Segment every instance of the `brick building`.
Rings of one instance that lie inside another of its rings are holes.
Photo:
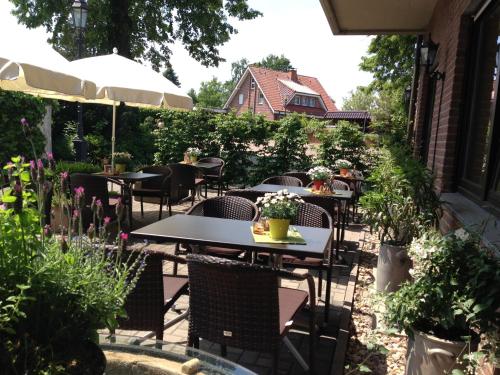
[[[500,1],[490,0],[389,0],[382,2],[363,0],[320,0],[334,34],[416,34],[418,38],[415,54],[416,67],[410,107],[410,131],[416,155],[420,157],[436,177],[436,188],[447,203],[441,225],[444,232],[462,225],[478,225],[484,221],[488,222],[483,236],[486,244],[500,241],[500,231],[495,225],[500,219],[500,101],[498,97],[498,72],[500,56]]]

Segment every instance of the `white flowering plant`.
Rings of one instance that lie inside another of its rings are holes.
[[[334,164],[335,168],[340,169],[348,169],[352,168],[353,164],[349,161],[344,159],[337,159]]]
[[[201,150],[199,148],[193,147],[189,147],[186,151],[186,153],[190,156],[200,156],[201,154]]]
[[[493,252],[482,247],[479,236],[464,229],[460,229],[446,236],[434,231],[428,232],[413,241],[409,249],[409,254],[413,262],[411,273],[413,281],[407,282],[397,291],[387,295],[385,320],[389,325],[399,329],[403,329],[411,336],[414,329],[436,336],[442,339],[456,341],[471,341],[484,333],[488,337],[496,337],[489,344],[489,349],[498,350],[498,337],[494,334],[499,330],[500,292],[500,269],[498,259],[493,256]]]
[[[323,181],[331,179],[332,175],[333,175],[332,171],[328,168],[323,166],[318,166],[311,168],[307,173],[307,174],[311,179],[312,180],[318,180]]]
[[[274,193],[266,193],[263,197],[259,197],[256,202],[257,206],[261,208],[261,212],[262,216],[272,219],[293,219],[297,214],[299,204],[304,202],[297,194],[288,192],[288,190],[284,189]]]

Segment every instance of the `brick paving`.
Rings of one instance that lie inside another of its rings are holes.
[[[339,369],[343,369],[343,365],[347,341],[340,338],[350,318],[350,313],[357,274],[357,250],[364,238],[365,233],[362,226],[352,224],[346,229],[345,240],[345,257],[349,266],[336,266],[333,271],[331,299],[329,324],[322,330],[316,346],[316,374],[339,373]],[[259,353],[232,348],[228,348],[227,358],[259,374],[271,374],[271,355],[264,353]],[[155,222],[158,218],[158,205],[144,203],[144,217],[141,217],[139,202],[134,202],[133,209],[133,228],[139,228],[150,223]],[[164,334],[164,341],[185,346],[187,342],[188,322],[184,320],[179,323],[167,329]],[[305,373],[283,344],[281,351],[279,369],[280,374],[302,374]],[[292,342],[307,362],[308,354],[308,347],[307,330],[303,331],[299,328],[292,329],[288,336]],[[171,310],[166,315],[166,322],[186,310],[188,306],[188,296],[182,296],[175,307],[175,311]],[[199,344],[201,349],[220,356],[220,346],[202,339]],[[283,280],[282,285],[286,287],[303,289],[307,291],[307,282]],[[323,282],[323,294],[318,302],[317,312],[318,320],[322,319],[324,310],[325,284]],[[190,208],[190,202],[179,205],[173,206],[173,214],[182,214]],[[139,336],[144,336],[150,332],[117,330],[117,334]],[[174,244],[151,245],[158,246],[167,251],[173,253]],[[186,274],[186,265],[180,265],[179,274]],[[314,278],[317,284],[317,275],[314,271],[310,271]],[[168,217],[168,210],[165,209],[163,218]],[[169,263],[166,267],[167,272],[172,271]],[[294,269],[301,272],[305,270]],[[298,326],[301,320],[299,316]]]

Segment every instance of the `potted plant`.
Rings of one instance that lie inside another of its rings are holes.
[[[335,168],[339,169],[340,173],[340,175],[345,176],[347,175],[350,168],[352,168],[352,164],[350,161],[343,159],[339,159],[335,161]]]
[[[0,196],[0,226],[1,230],[0,253],[0,347],[2,372],[11,374],[103,374],[105,367],[105,358],[97,343],[97,330],[103,328],[116,329],[117,318],[126,316],[123,306],[126,297],[133,289],[142,270],[144,257],[140,255],[132,262],[121,263],[106,245],[108,218],[103,217],[103,211],[94,203],[95,217],[99,222],[90,226],[88,233],[83,233],[81,215],[84,198],[84,188],[77,188],[74,194],[68,228],[58,237],[52,236],[53,229],[44,223],[44,210],[50,187],[46,177],[55,171],[45,169],[43,161],[37,158],[31,163],[25,163],[23,158],[16,157],[2,169],[7,173],[9,186],[3,190]],[[62,195],[58,202],[70,210],[69,203],[65,197],[69,197],[67,172],[56,183],[61,184],[56,193]],[[22,124],[29,143],[29,124],[24,120]],[[119,249],[123,249],[125,236],[121,233]],[[49,167],[53,170],[54,164],[49,161]]]
[[[198,158],[201,154],[201,150],[199,148],[193,147],[191,147],[186,150],[186,153],[189,158],[191,163],[196,163],[198,159]]]
[[[261,207],[261,216],[268,218],[270,237],[277,240],[283,239],[287,237],[288,230],[290,222],[297,214],[298,208],[298,204],[304,201],[295,193],[289,193],[285,188],[275,193],[266,193],[263,197],[259,197],[256,202],[259,207]]]
[[[424,166],[414,159],[405,150],[397,149],[383,149],[379,162],[368,179],[372,188],[360,198],[360,203],[363,208],[363,220],[374,230],[378,231],[381,244],[377,263],[376,286],[377,291],[384,292],[392,292],[398,289],[403,282],[410,279],[410,260],[407,253],[407,246],[411,243],[412,239],[420,234],[422,230],[431,226],[436,222],[440,202],[433,190],[433,179]]]
[[[124,173],[126,170],[131,161],[132,157],[131,153],[125,152],[116,152],[113,154],[114,158],[114,171],[118,173]]]
[[[326,181],[330,180],[332,178],[332,174],[331,170],[323,166],[316,166],[309,170],[307,173],[310,177],[313,183],[313,189],[319,191]]]
[[[490,341],[484,347],[498,350],[498,342],[500,302],[500,273],[499,260],[489,251],[481,246],[479,236],[469,233],[462,228],[444,237],[436,232],[428,232],[412,242],[409,253],[413,261],[412,275],[414,280],[406,283],[396,292],[386,296],[386,308],[385,319],[388,324],[398,329],[404,329],[409,337],[408,357],[406,371],[406,375],[423,374],[438,374],[451,373],[455,374],[474,373],[474,364],[482,356],[475,352],[480,335]],[[498,360],[498,353],[490,353],[490,360]]]

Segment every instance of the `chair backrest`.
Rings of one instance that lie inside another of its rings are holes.
[[[333,180],[328,183],[330,188],[330,189],[335,190],[346,190],[346,191],[350,190],[349,184],[343,181],[337,180]]]
[[[195,254],[188,254],[187,259],[190,290],[189,295],[190,314],[189,319],[189,336],[204,338],[217,343],[254,351],[272,351],[280,346],[279,318],[278,279],[276,274],[272,269],[247,263],[210,256]]]
[[[197,161],[201,163],[203,162],[210,163],[214,163],[218,164],[218,166],[208,169],[207,168],[204,172],[205,175],[219,176],[220,177],[222,176],[225,163],[223,159],[216,157],[206,157],[201,159]]]
[[[292,224],[302,226],[322,228],[333,228],[333,221],[331,215],[323,208],[315,204],[309,203],[300,203],[298,207],[298,212],[296,216],[292,221]]]
[[[188,192],[195,189],[195,180],[198,172],[197,168],[191,165],[184,164],[178,163],[174,163],[168,165],[172,172],[170,179],[170,199],[175,202],[180,200],[188,196]]]
[[[298,178],[302,182],[302,186],[306,186],[313,181],[311,180],[310,176],[306,173],[308,172],[287,172],[283,174],[285,175],[283,176],[289,176]]]
[[[74,190],[80,186],[84,188],[85,198],[85,204],[89,206],[91,203],[94,196],[102,201],[103,206],[109,206],[109,197],[107,179],[101,176],[97,176],[89,174],[79,173],[75,173],[70,175],[70,180],[71,194],[74,194]]]
[[[303,186],[301,180],[295,177],[289,176],[275,176],[266,179],[261,183],[264,184],[272,184],[276,185],[293,186],[301,187]]]
[[[127,318],[119,319],[119,327],[123,329],[143,330],[152,331],[163,325],[164,315],[164,309],[163,270],[163,258],[158,254],[150,253],[145,259],[145,265],[132,292],[127,296],[124,307],[127,314]],[[136,260],[137,253],[133,253],[130,251],[123,251],[121,258],[123,262],[132,262]]]
[[[258,208],[253,202],[245,198],[233,196],[220,196],[203,200],[191,208],[186,213],[187,215],[191,215],[212,217],[239,220],[246,220],[251,221],[256,220],[258,213]]]
[[[161,190],[162,188],[169,187],[170,181],[168,180],[172,174],[172,170],[167,166],[148,166],[141,168],[141,171],[145,173],[157,174],[161,174],[161,177],[154,178],[147,180],[141,182],[141,188],[150,189]]]
[[[265,193],[260,191],[253,190],[247,189],[232,189],[234,190],[230,190],[226,191],[225,195],[228,196],[235,196],[245,198],[255,203],[259,197],[263,197]]]

